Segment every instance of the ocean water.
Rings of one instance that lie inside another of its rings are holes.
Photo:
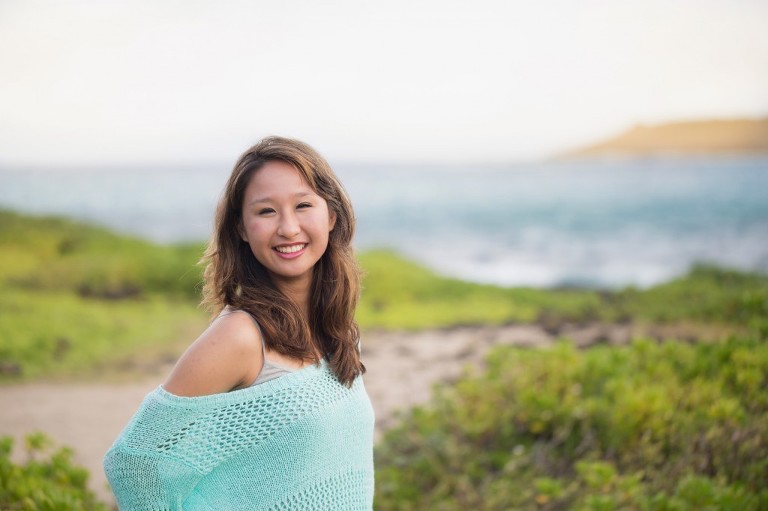
[[[695,263],[710,263],[742,269],[768,272],[768,157],[688,158],[517,164],[490,166],[395,166],[339,164],[334,166],[352,197],[358,219],[357,248],[388,247],[417,260],[444,274],[474,281],[506,285],[619,287],[630,285],[645,287],[684,273]],[[35,213],[55,213],[89,221],[161,242],[207,239],[216,202],[230,169],[227,164],[180,167],[65,169],[26,169],[0,168],[0,207]]]

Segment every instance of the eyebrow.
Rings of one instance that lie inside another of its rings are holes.
[[[251,206],[258,203],[268,203],[273,201],[270,197],[265,197],[263,198],[257,198],[249,202],[246,206]],[[303,191],[305,192],[299,192],[293,195],[294,198],[304,197],[313,194],[313,192]]]

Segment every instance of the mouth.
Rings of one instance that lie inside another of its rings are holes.
[[[307,243],[297,243],[297,244],[274,246],[273,248],[280,256],[285,257],[294,257],[300,255],[304,250],[307,246]]]

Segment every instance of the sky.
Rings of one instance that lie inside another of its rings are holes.
[[[263,136],[276,134],[304,139],[333,161],[385,163],[487,163],[536,160],[613,135],[638,123],[653,124],[666,121],[768,116],[768,2],[761,0],[543,0],[539,2],[511,0],[390,0],[178,1],[134,0],[128,1],[0,0],[0,165],[43,165],[47,166],[234,161],[243,150]]]

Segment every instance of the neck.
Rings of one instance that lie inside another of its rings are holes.
[[[279,288],[287,297],[297,305],[305,321],[308,321],[309,315],[309,287],[305,286],[300,288],[295,288],[291,286],[286,286],[284,285]],[[308,341],[318,359],[322,358],[322,352],[317,347],[315,338]],[[314,332],[309,334],[314,335]]]
[[[287,283],[282,283],[278,286],[281,292],[284,294],[296,304],[305,318],[309,318],[309,291],[310,287],[309,283],[303,282],[285,282]]]

